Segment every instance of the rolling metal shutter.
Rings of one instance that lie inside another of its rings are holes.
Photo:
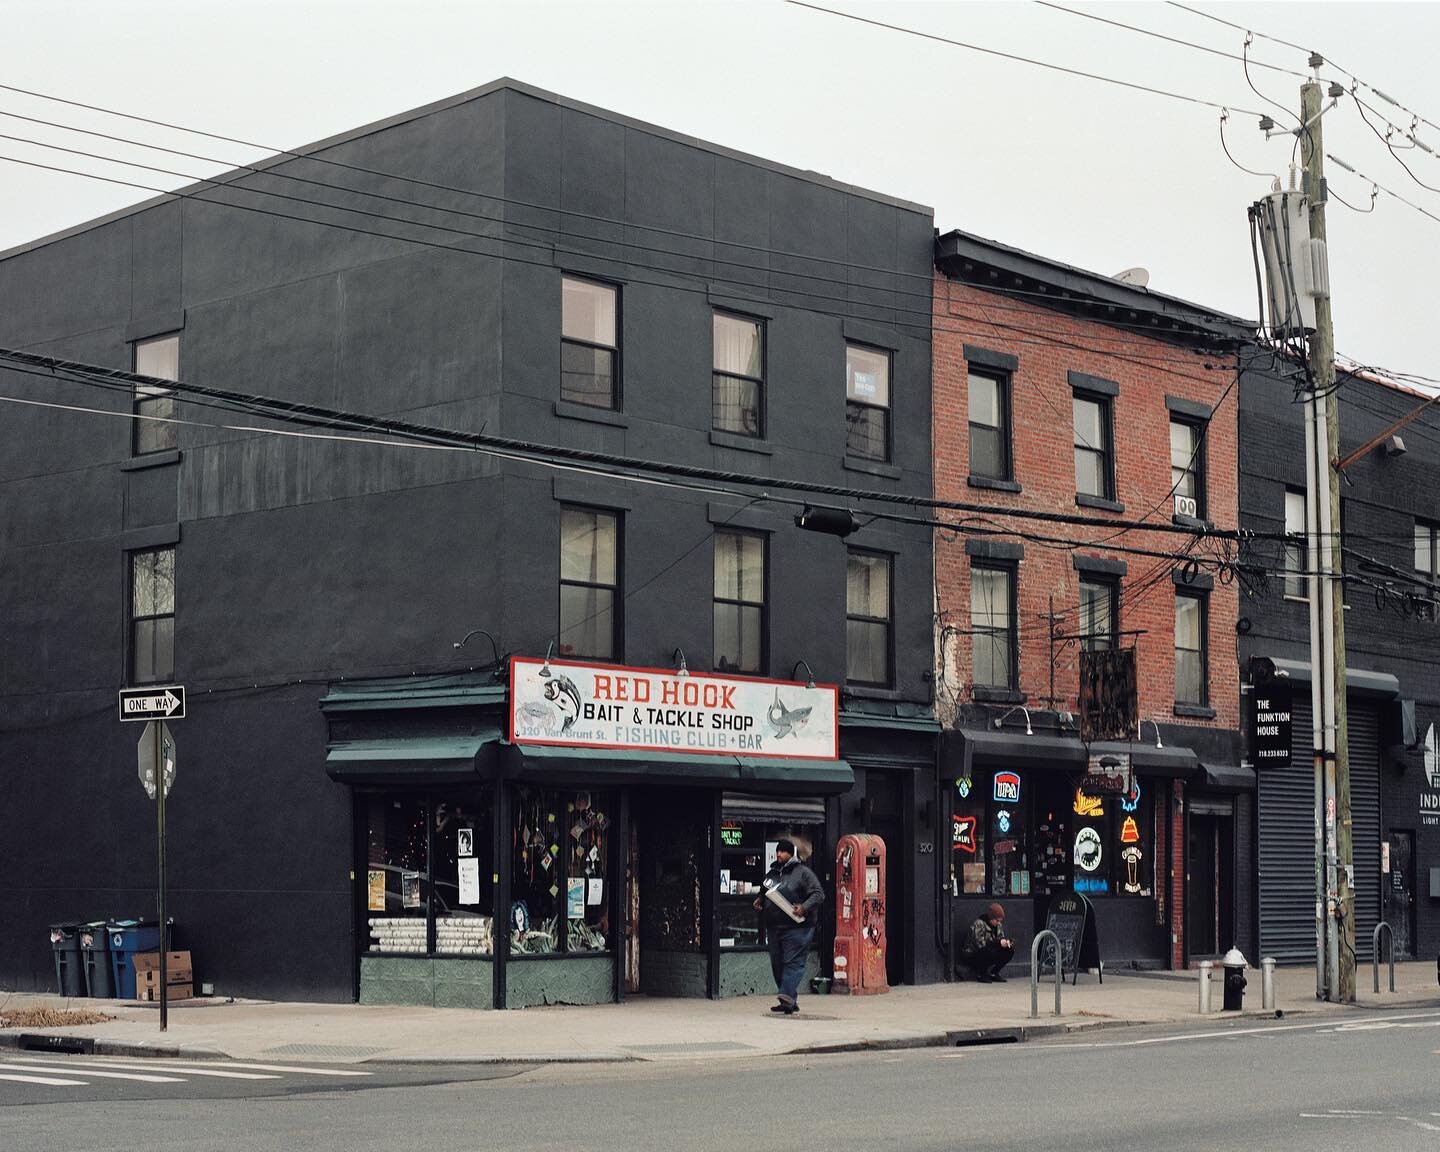
[[[1257,789],[1259,860],[1260,954],[1284,963],[1313,963],[1315,959],[1314,838],[1314,797],[1311,710],[1308,699],[1302,700],[1298,689],[1292,711],[1292,757],[1288,767],[1267,766],[1257,770]]]
[[[1315,963],[1314,894],[1314,794],[1310,702],[1294,702],[1291,764],[1284,768],[1267,767],[1257,772],[1259,847],[1260,954],[1284,963]],[[1356,706],[1352,700],[1347,719],[1351,770],[1351,800],[1357,951],[1362,954],[1380,916],[1379,835],[1379,716],[1373,707]]]

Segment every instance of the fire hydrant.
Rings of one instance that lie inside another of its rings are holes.
[[[1245,973],[1247,963],[1242,953],[1236,948],[1232,947],[1221,960],[1224,971],[1223,990],[1223,1011],[1240,1011],[1243,1007],[1244,990],[1247,984]]]

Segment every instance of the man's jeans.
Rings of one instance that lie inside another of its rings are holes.
[[[768,931],[768,945],[773,974],[780,998],[792,1002],[796,1000],[800,984],[804,974],[809,948],[815,932],[814,925],[796,925],[792,927],[771,926]]]

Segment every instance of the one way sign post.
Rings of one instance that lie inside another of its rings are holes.
[[[185,688],[179,685],[124,689],[119,691],[119,720],[124,721],[140,721],[180,719],[185,717]]]

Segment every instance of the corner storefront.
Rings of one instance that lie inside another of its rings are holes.
[[[321,704],[328,726],[327,768],[332,779],[352,790],[355,841],[354,926],[356,995],[361,1002],[480,1007],[619,1002],[629,993],[714,997],[769,989],[769,967],[762,927],[751,904],[780,837],[793,839],[827,881],[840,797],[854,786],[854,772],[838,755],[838,695],[834,687],[514,657],[502,672],[333,685]],[[829,945],[825,932],[811,967],[818,972]]]

